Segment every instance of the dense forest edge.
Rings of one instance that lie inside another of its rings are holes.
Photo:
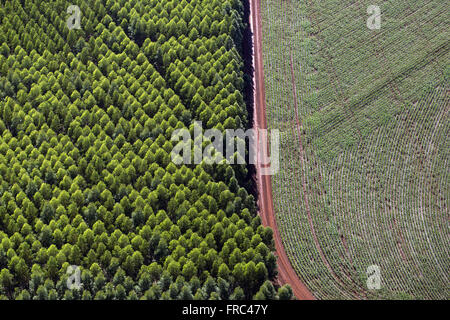
[[[202,121],[203,129],[249,129],[252,125],[253,98],[252,94],[251,35],[249,29],[249,2],[236,0],[152,1],[64,1],[13,0],[0,5],[0,185],[0,299],[153,299],[292,299],[290,286],[273,285],[277,272],[272,230],[262,226],[258,216],[252,166],[207,163],[176,165],[171,162],[170,153],[175,143],[170,139],[174,130],[185,128],[194,131],[194,121]],[[81,13],[80,29],[69,29],[67,7],[77,5]]]

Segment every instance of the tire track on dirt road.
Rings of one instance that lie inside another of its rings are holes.
[[[304,300],[311,300],[316,299],[298,277],[291,264],[284,249],[281,237],[277,226],[273,204],[271,181],[271,176],[261,174],[261,164],[256,165],[257,175],[257,179],[259,213],[261,217],[263,225],[271,227],[274,233],[274,238],[277,257],[278,271],[278,282],[281,284],[289,284],[292,288],[293,292],[297,299]],[[250,19],[253,36],[254,94],[254,129],[267,129],[265,97],[264,72],[262,57],[262,38],[260,8],[260,0],[250,0]],[[261,150],[258,147],[258,158],[260,160],[259,153],[269,149]]]

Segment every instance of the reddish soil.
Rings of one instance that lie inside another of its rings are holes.
[[[291,264],[284,249],[281,237],[277,226],[273,203],[271,181],[271,176],[265,175],[261,175],[261,167],[257,164],[257,185],[259,196],[259,212],[264,226],[268,226],[273,229],[276,252],[278,259],[278,279],[279,284],[289,284],[292,288],[293,292],[297,299],[304,300],[311,300],[316,299],[298,277]],[[255,88],[254,107],[254,128],[267,129],[264,76],[262,54],[262,38],[260,8],[260,0],[250,0],[251,22],[251,26],[253,34],[254,55],[253,56]],[[258,153],[265,151],[258,149]]]

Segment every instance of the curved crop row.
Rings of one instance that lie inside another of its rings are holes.
[[[449,49],[445,20],[448,14],[440,1],[399,2],[382,4],[382,30],[370,31],[366,26],[368,1],[286,1],[264,0],[262,6],[264,37],[263,42],[269,127],[281,130],[280,173],[273,177],[274,204],[281,232],[288,255],[299,276],[316,297],[354,299],[395,298],[448,299],[448,193],[448,150],[449,116],[448,77]],[[378,291],[367,287],[368,267],[378,265],[381,276],[381,287]],[[306,181],[306,188],[302,188],[302,180]]]

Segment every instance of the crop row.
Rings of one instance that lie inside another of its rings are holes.
[[[400,2],[383,5],[382,10],[385,23],[379,33],[373,35],[365,26],[365,1],[336,3],[311,1],[292,2],[263,1],[264,57],[269,124],[282,130],[282,144],[280,148],[281,170],[273,179],[274,203],[280,230],[291,261],[299,276],[318,298],[368,298],[411,297],[431,299],[448,297],[448,238],[446,213],[449,198],[444,194],[448,187],[448,173],[445,166],[448,159],[448,88],[442,68],[448,60],[448,50],[442,34],[444,11],[440,3],[433,1],[411,4]],[[379,265],[382,279],[380,290],[368,290],[366,270],[369,265]],[[430,49],[428,43],[443,44],[443,49],[425,62],[420,62]],[[299,100],[293,101],[294,86]],[[301,184],[302,178],[306,181],[306,193]],[[290,74],[291,58],[295,77]],[[412,46],[409,41],[413,35],[416,40]],[[301,127],[297,129],[296,111]],[[355,96],[366,97],[360,103]],[[380,86],[372,79],[381,79]],[[300,152],[300,140],[305,152]]]

